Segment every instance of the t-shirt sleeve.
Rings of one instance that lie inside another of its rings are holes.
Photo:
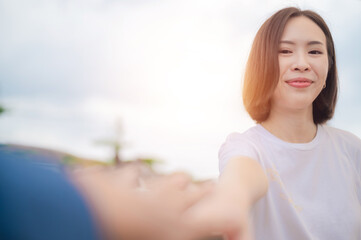
[[[358,174],[360,178],[361,176],[361,139],[353,133],[338,129],[332,128],[328,131],[332,130],[335,131],[331,136],[337,136],[337,144],[344,148],[347,153],[348,153],[352,163]]]
[[[350,141],[352,145],[353,149],[352,154],[353,163],[357,172],[359,177],[361,178],[361,139],[357,137],[357,136],[350,133]]]
[[[241,156],[245,156],[253,159],[259,161],[259,156],[255,147],[254,143],[243,134],[237,133],[233,133],[228,136],[226,140],[222,145],[220,149],[218,154],[219,162],[219,168],[220,174],[222,173],[229,160],[234,157]]]

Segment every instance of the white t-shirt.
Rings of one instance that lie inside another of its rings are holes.
[[[230,158],[237,156],[247,156],[257,161],[263,168],[269,180],[269,188],[265,196],[255,203],[252,213],[253,234],[256,240],[305,240],[309,239],[316,240],[361,240],[361,140],[351,133],[324,125],[318,125],[317,135],[311,142],[302,144],[285,142],[273,135],[259,124],[242,133],[233,133],[229,135],[219,152],[219,165],[221,174]]]

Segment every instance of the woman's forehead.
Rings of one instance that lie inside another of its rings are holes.
[[[289,20],[286,25],[280,40],[280,43],[286,43],[293,44],[302,43],[310,45],[310,43],[314,44],[325,45],[326,43],[326,37],[321,28],[314,22],[310,19],[304,16],[300,16],[298,17],[294,17]]]

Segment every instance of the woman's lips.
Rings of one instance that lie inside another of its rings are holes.
[[[305,78],[296,78],[288,80],[287,79],[286,83],[291,86],[297,88],[304,88],[308,87],[314,82],[309,79]]]

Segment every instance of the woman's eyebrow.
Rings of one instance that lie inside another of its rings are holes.
[[[311,41],[306,44],[308,45],[323,45],[323,43],[319,41]],[[295,45],[295,42],[287,40],[282,40],[281,39],[280,44],[284,43],[282,44],[288,44]]]
[[[310,43],[309,41],[307,45],[323,45],[323,43],[319,41],[310,41]]]
[[[282,40],[281,39],[280,44],[284,43],[287,44],[295,45],[295,42],[294,42],[287,40]]]

